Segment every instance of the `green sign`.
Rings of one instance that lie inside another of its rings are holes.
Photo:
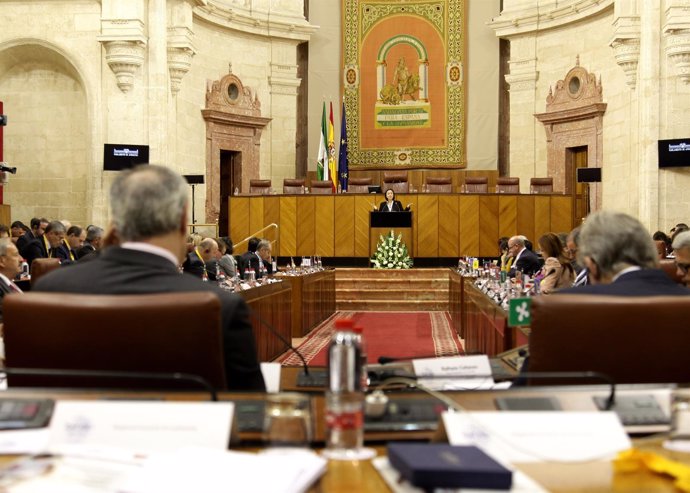
[[[509,316],[508,325],[512,327],[515,326],[529,326],[531,323],[531,309],[532,299],[528,297],[523,298],[514,298],[509,301]]]

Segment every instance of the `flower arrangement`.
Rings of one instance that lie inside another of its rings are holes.
[[[406,245],[402,242],[401,233],[396,237],[392,229],[387,235],[381,235],[377,247],[376,251],[371,259],[374,268],[393,269],[408,269],[413,265],[413,261],[410,257]]]

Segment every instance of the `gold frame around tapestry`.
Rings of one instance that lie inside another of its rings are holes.
[[[346,110],[349,169],[402,168],[462,168],[466,167],[465,150],[465,92],[466,82],[463,78],[465,61],[465,24],[466,0],[342,0],[343,91]]]

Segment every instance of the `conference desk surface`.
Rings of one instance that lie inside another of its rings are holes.
[[[548,463],[518,464],[517,468],[524,472],[548,490],[556,492],[606,492],[610,491],[631,492],[677,492],[670,478],[643,470],[628,473],[614,472],[610,460],[572,464]],[[467,410],[494,410],[496,396],[552,396],[560,399],[565,410],[592,410],[592,395],[608,395],[609,386],[574,387],[536,387],[502,391],[471,391],[446,393]],[[323,493],[368,492],[374,493],[391,491],[375,469],[370,460],[345,462],[331,461],[325,474],[310,491]],[[208,399],[208,394],[197,392],[155,392],[10,389],[1,397],[42,397],[60,400],[87,399],[142,399],[199,401]],[[439,432],[409,432],[366,433],[365,439],[368,444],[376,449],[379,455],[385,455],[385,443],[392,440],[432,440],[440,437]],[[641,450],[653,452],[690,466],[690,454],[669,451],[662,448],[663,435],[632,439],[634,446]],[[324,433],[323,394],[313,394],[313,405],[316,441],[313,446],[318,452],[323,446]],[[246,451],[260,451],[260,435],[254,434],[239,434],[240,442],[234,441],[230,448]],[[235,401],[263,399],[263,394],[220,393],[220,400],[230,400]],[[618,396],[631,392],[669,391],[658,387],[642,386],[620,386],[617,392]],[[430,397],[420,393],[397,393],[426,400]],[[11,460],[12,456],[0,457],[0,463],[5,464]],[[294,377],[295,372],[289,369],[287,373]]]

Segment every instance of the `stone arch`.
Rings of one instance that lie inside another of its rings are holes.
[[[91,221],[90,210],[89,183],[94,165],[89,97],[87,85],[79,67],[61,48],[45,41],[36,39],[16,39],[0,45],[0,88],[9,122],[5,130],[5,159],[19,169],[5,188],[5,201],[12,206],[12,216],[25,220],[38,215],[58,219],[67,219],[75,223],[86,225]]]

